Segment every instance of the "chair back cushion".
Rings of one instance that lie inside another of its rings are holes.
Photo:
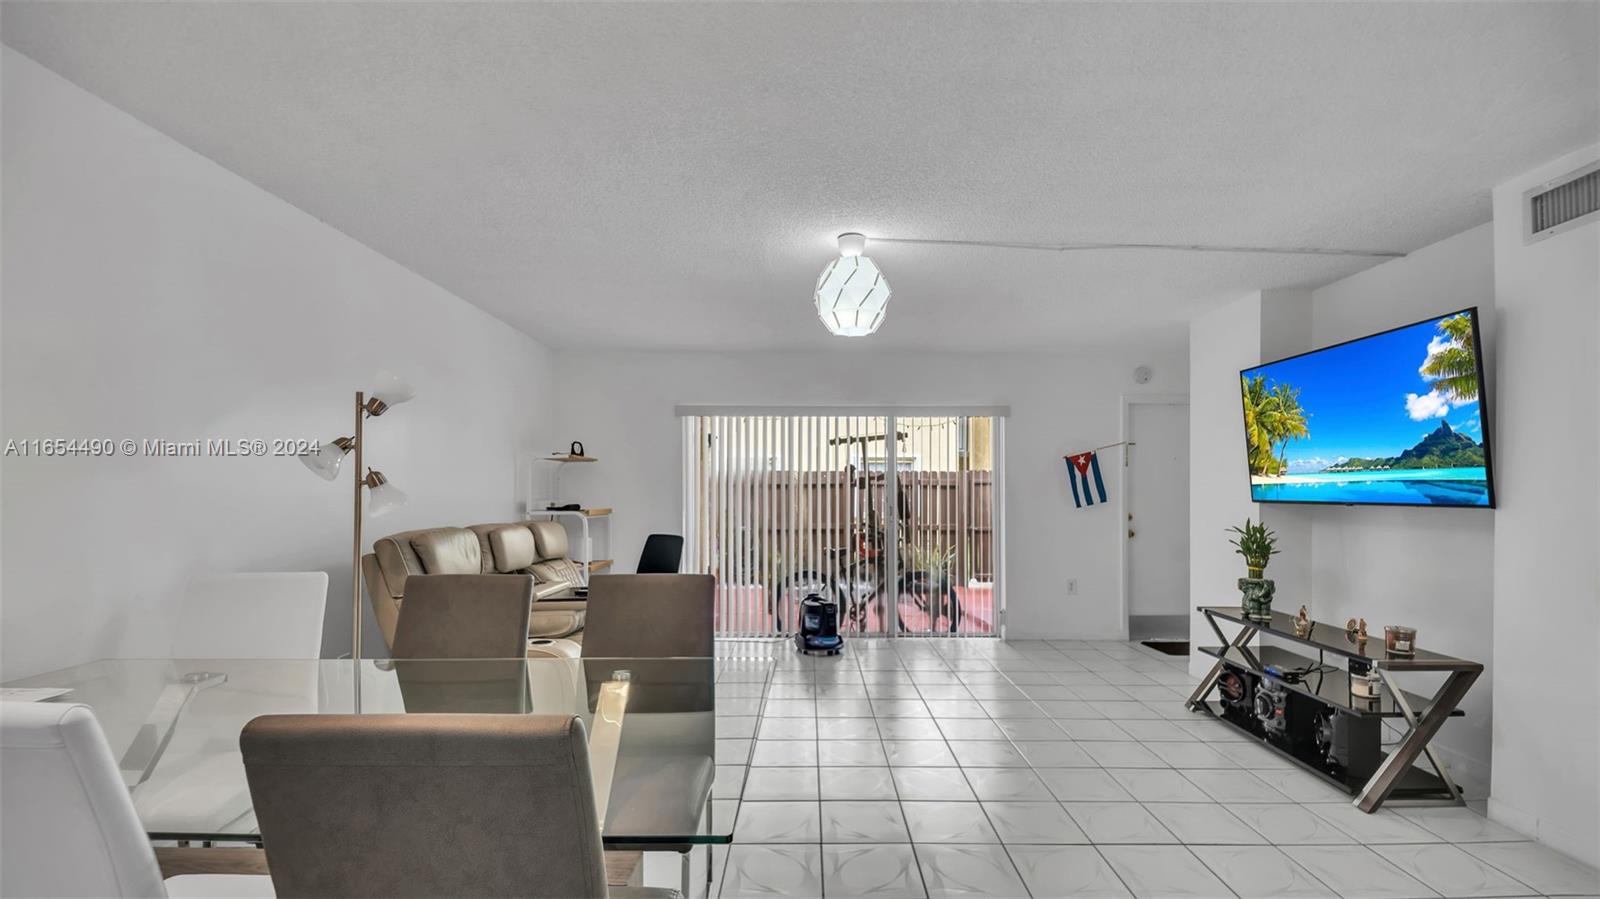
[[[409,578],[406,596],[401,606],[391,652],[396,659],[512,659],[524,657],[535,581],[528,575],[429,575]]]
[[[526,715],[415,714],[276,716],[259,717],[244,728],[240,743],[276,895],[303,897],[501,896],[602,898],[608,895],[583,722],[572,716]]]
[[[569,546],[567,531],[559,521],[542,520],[529,523],[528,527],[534,536],[539,560],[554,560],[568,558]]]
[[[707,574],[636,574],[632,575],[602,575],[591,578],[587,603],[583,655],[590,658],[709,657],[713,655],[713,614],[715,579]]]
[[[492,559],[493,570],[500,573],[522,572],[538,560],[536,542],[532,532],[526,524],[508,524],[490,527],[484,534]]]
[[[649,534],[646,540],[635,572],[641,574],[677,574],[680,570],[683,544],[684,540],[682,536],[669,534]]]
[[[477,546],[476,536],[463,528],[443,527],[400,532],[382,537],[373,542],[373,551],[383,578],[383,583],[392,598],[401,599],[405,594],[405,581],[412,574],[482,573],[482,555]],[[428,547],[435,566],[453,568],[449,571],[437,571],[428,567],[418,550],[418,544]],[[454,546],[459,557],[454,566],[440,557],[449,554],[443,549],[448,546]],[[463,538],[473,544],[471,550],[466,549],[462,542]],[[453,570],[458,568],[471,568],[467,571]],[[468,559],[475,559],[476,565],[469,563]]]
[[[172,653],[175,658],[208,659],[317,659],[321,653],[324,613],[327,602],[328,576],[324,571],[301,572],[241,573],[197,576],[189,581],[180,617],[176,623]]]
[[[72,703],[0,703],[0,847],[0,896],[166,897],[161,873],[110,748],[90,708]]]
[[[456,575],[485,573],[481,551],[476,535],[464,528],[445,528],[417,535],[411,538],[411,544],[426,574]]]

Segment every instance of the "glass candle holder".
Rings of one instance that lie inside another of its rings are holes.
[[[1385,626],[1385,647],[1388,654],[1398,656],[1411,656],[1415,653],[1416,628],[1402,626]]]

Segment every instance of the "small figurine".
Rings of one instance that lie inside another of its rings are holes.
[[[1346,624],[1347,639],[1357,644],[1358,649],[1364,650],[1368,637],[1366,620],[1362,618],[1349,618]]]
[[[1305,637],[1309,632],[1310,628],[1310,624],[1307,607],[1303,604],[1294,620],[1294,631],[1297,636]]]

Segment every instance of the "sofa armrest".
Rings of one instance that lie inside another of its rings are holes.
[[[536,600],[542,600],[546,597],[564,593],[570,593],[575,585],[562,581],[554,581],[552,582],[539,582],[534,585],[534,595]],[[584,601],[578,600],[580,605]]]

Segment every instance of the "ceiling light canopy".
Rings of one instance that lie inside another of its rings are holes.
[[[857,337],[873,334],[884,320],[892,289],[873,261],[863,254],[866,242],[865,235],[852,232],[837,236],[841,256],[829,264],[820,275],[814,293],[815,304],[819,318],[828,331],[836,336]]]

